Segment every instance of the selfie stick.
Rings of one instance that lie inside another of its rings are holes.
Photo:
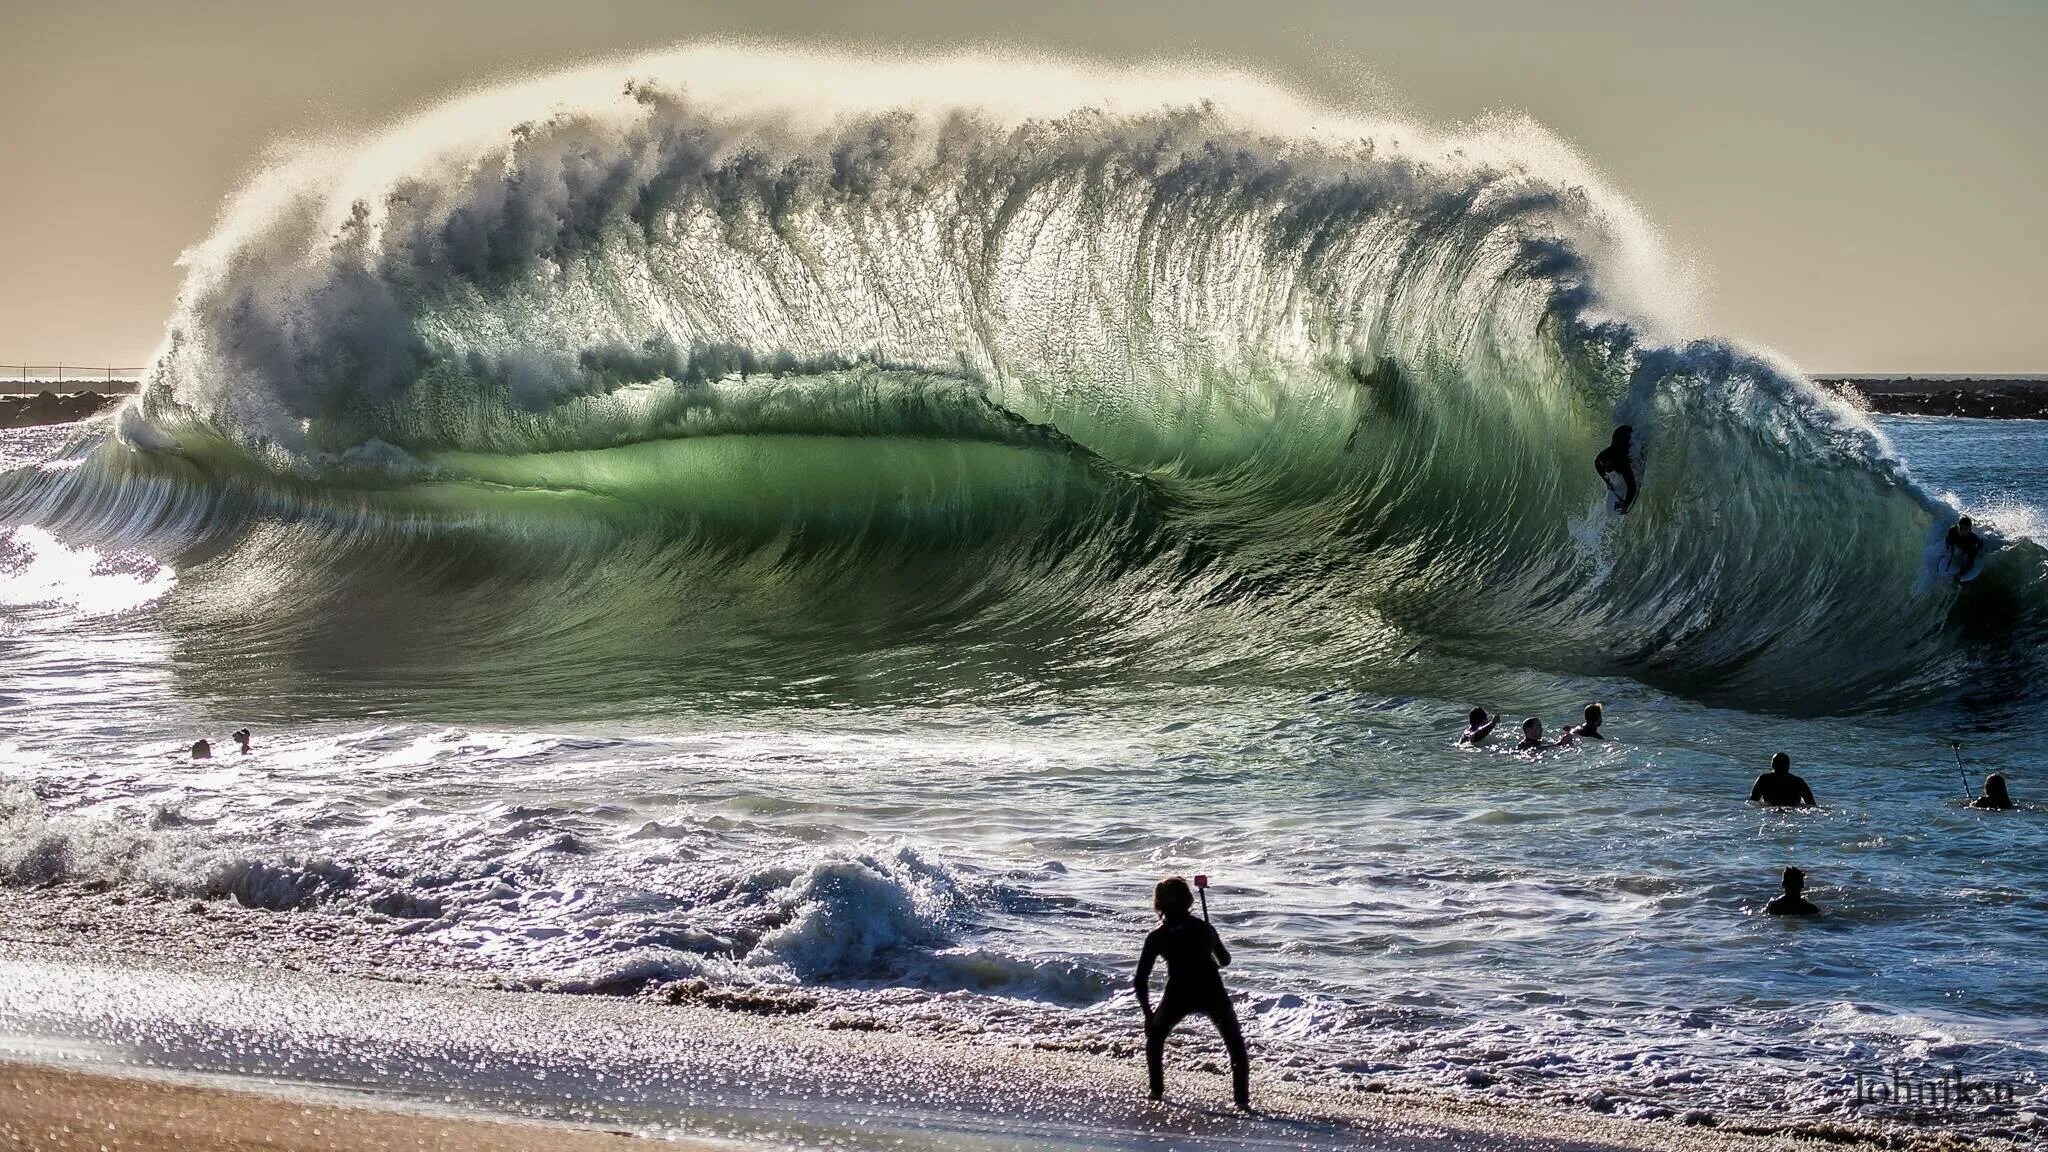
[[[1960,761],[1958,741],[1952,741],[1952,755],[1954,755],[1959,774],[1965,787],[1966,794],[1973,803],[1976,797],[1970,782],[1968,774]]]
[[[1208,886],[1208,877],[1204,874],[1198,874],[1193,878],[1195,886],[1200,897],[1203,917],[1206,923],[1209,917],[1206,901],[1206,890]]]

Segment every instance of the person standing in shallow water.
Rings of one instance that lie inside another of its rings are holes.
[[[1240,1110],[1250,1111],[1248,1053],[1239,1023],[1219,971],[1231,962],[1228,951],[1209,922],[1192,915],[1195,897],[1186,879],[1176,876],[1161,880],[1155,887],[1153,904],[1161,922],[1144,941],[1135,976],[1135,990],[1146,1020],[1146,1049],[1150,1099],[1161,1100],[1164,1094],[1163,1054],[1166,1040],[1177,1024],[1189,1015],[1205,1015],[1214,1023],[1224,1042],[1231,1063],[1234,1101]],[[1168,968],[1166,986],[1156,1011],[1151,1002],[1149,983],[1155,962],[1164,957]]]
[[[1770,772],[1757,776],[1749,800],[1776,807],[1816,806],[1816,802],[1812,792],[1803,778],[1791,773],[1789,755],[1779,751],[1772,758]]]

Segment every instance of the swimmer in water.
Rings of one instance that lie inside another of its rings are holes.
[[[1770,772],[1757,776],[1749,800],[1775,807],[1816,806],[1816,801],[1808,785],[1801,777],[1791,773],[1789,755],[1779,751],[1772,758]]]
[[[242,754],[249,754],[252,750],[251,746],[252,738],[250,730],[244,727],[231,734],[231,738],[237,745]]]
[[[1626,515],[1636,500],[1638,489],[1631,458],[1632,426],[1622,425],[1615,429],[1609,446],[1597,455],[1594,461],[1596,472],[1612,494],[1614,485],[1607,479],[1611,475],[1619,476],[1625,487],[1618,495],[1615,510],[1618,515]]]
[[[1558,742],[1548,742],[1543,739],[1543,726],[1539,718],[1529,717],[1522,722],[1522,741],[1516,745],[1515,751],[1522,752],[1539,751],[1570,746],[1573,742],[1572,730],[1567,728]]]
[[[1195,897],[1186,879],[1176,876],[1158,882],[1152,902],[1161,922],[1144,941],[1135,976],[1135,990],[1145,1015],[1150,1099],[1161,1100],[1164,1093],[1163,1055],[1165,1042],[1176,1025],[1188,1015],[1207,1015],[1222,1037],[1231,1062],[1234,1101],[1240,1110],[1250,1111],[1248,1054],[1239,1022],[1221,979],[1220,969],[1230,964],[1230,956],[1211,924],[1191,914]],[[1166,987],[1156,1011],[1151,1003],[1149,981],[1156,961],[1163,957],[1168,965]]]
[[[1566,728],[1567,735],[1575,739],[1587,739],[1604,740],[1600,727],[1603,717],[1603,706],[1598,703],[1591,703],[1586,706],[1583,712],[1583,724]]]
[[[1457,745],[1476,747],[1483,745],[1497,724],[1500,717],[1497,713],[1490,718],[1484,708],[1473,708],[1468,716],[1468,726],[1458,740]]]
[[[1811,916],[1820,914],[1820,909],[1802,896],[1806,878],[1803,871],[1795,867],[1786,867],[1782,874],[1782,893],[1770,901],[1765,908],[1766,914],[1776,916]]]
[[[194,760],[210,759],[212,755],[210,742],[203,739],[194,742],[190,749],[190,758]]]
[[[2009,795],[2005,778],[1999,773],[1991,773],[1986,778],[1982,794],[1972,801],[1971,807],[1988,810],[2010,810],[2016,806]]]

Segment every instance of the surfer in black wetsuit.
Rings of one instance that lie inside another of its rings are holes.
[[[1973,800],[1971,806],[1978,809],[1995,810],[2008,810],[2016,807],[2009,795],[2005,778],[1999,773],[1991,773],[1986,778],[1982,794]]]
[[[1757,776],[1749,800],[1776,807],[1816,806],[1816,802],[1808,784],[1799,776],[1791,773],[1789,755],[1779,751],[1772,758],[1770,772]]]
[[[1618,515],[1626,515],[1637,497],[1638,487],[1631,458],[1632,426],[1622,425],[1616,428],[1609,446],[1596,456],[1594,465],[1604,484],[1613,492],[1613,484],[1607,479],[1611,475],[1619,475],[1625,488],[1619,495],[1615,510]]]
[[[1145,939],[1135,976],[1135,990],[1145,1014],[1150,1098],[1159,1101],[1164,1093],[1163,1057],[1165,1041],[1179,1021],[1192,1014],[1206,1015],[1215,1024],[1229,1054],[1232,1071],[1234,1101],[1240,1110],[1250,1111],[1248,1054],[1236,1013],[1221,980],[1220,968],[1230,964],[1230,955],[1210,923],[1191,914],[1195,897],[1186,880],[1177,876],[1161,880],[1155,887],[1154,906],[1162,921]],[[1150,1001],[1149,981],[1156,961],[1164,957],[1168,970],[1165,990],[1156,1011]]]
[[[1971,517],[1963,516],[1948,531],[1945,538],[1946,548],[1945,558],[1949,571],[1959,579],[1975,564],[1983,549],[1983,542],[1973,531]]]
[[[1820,914],[1820,909],[1803,897],[1805,874],[1800,868],[1786,867],[1782,874],[1782,893],[1770,901],[1765,908],[1766,914],[1776,916],[1811,916]]]

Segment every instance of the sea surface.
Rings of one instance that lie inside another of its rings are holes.
[[[1633,1114],[1831,1115],[1859,1070],[1901,1060],[2036,1086],[2048,1072],[2048,784],[2035,769],[2048,619],[2048,433],[2038,424],[1868,418],[1773,359],[1655,318],[1656,231],[1554,138],[1526,123],[1445,135],[1325,113],[1255,82],[985,61],[924,66],[696,48],[469,96],[375,137],[282,158],[235,198],[201,245],[140,398],[87,427],[0,433],[0,905],[33,935],[45,909],[96,945],[193,937],[192,907],[231,901],[271,914],[232,947],[252,972],[287,964],[600,995],[735,998],[912,1032],[1126,1052],[1140,1023],[1128,986],[1156,878],[1201,871],[1260,1067],[1337,1085],[1420,1085]],[[1604,703],[1606,740],[1532,755],[1452,745],[1473,706],[1559,726]],[[1642,499],[1618,517],[1589,462],[1619,423],[1635,427]],[[1813,811],[1761,811],[1744,798],[1781,749],[1822,801]],[[1979,518],[1992,551],[1969,585],[1940,572],[1940,537],[1961,510]],[[1788,864],[1806,869],[1822,918],[1790,922],[1761,914]],[[1965,806],[1987,770],[2006,772],[2020,812]]]

